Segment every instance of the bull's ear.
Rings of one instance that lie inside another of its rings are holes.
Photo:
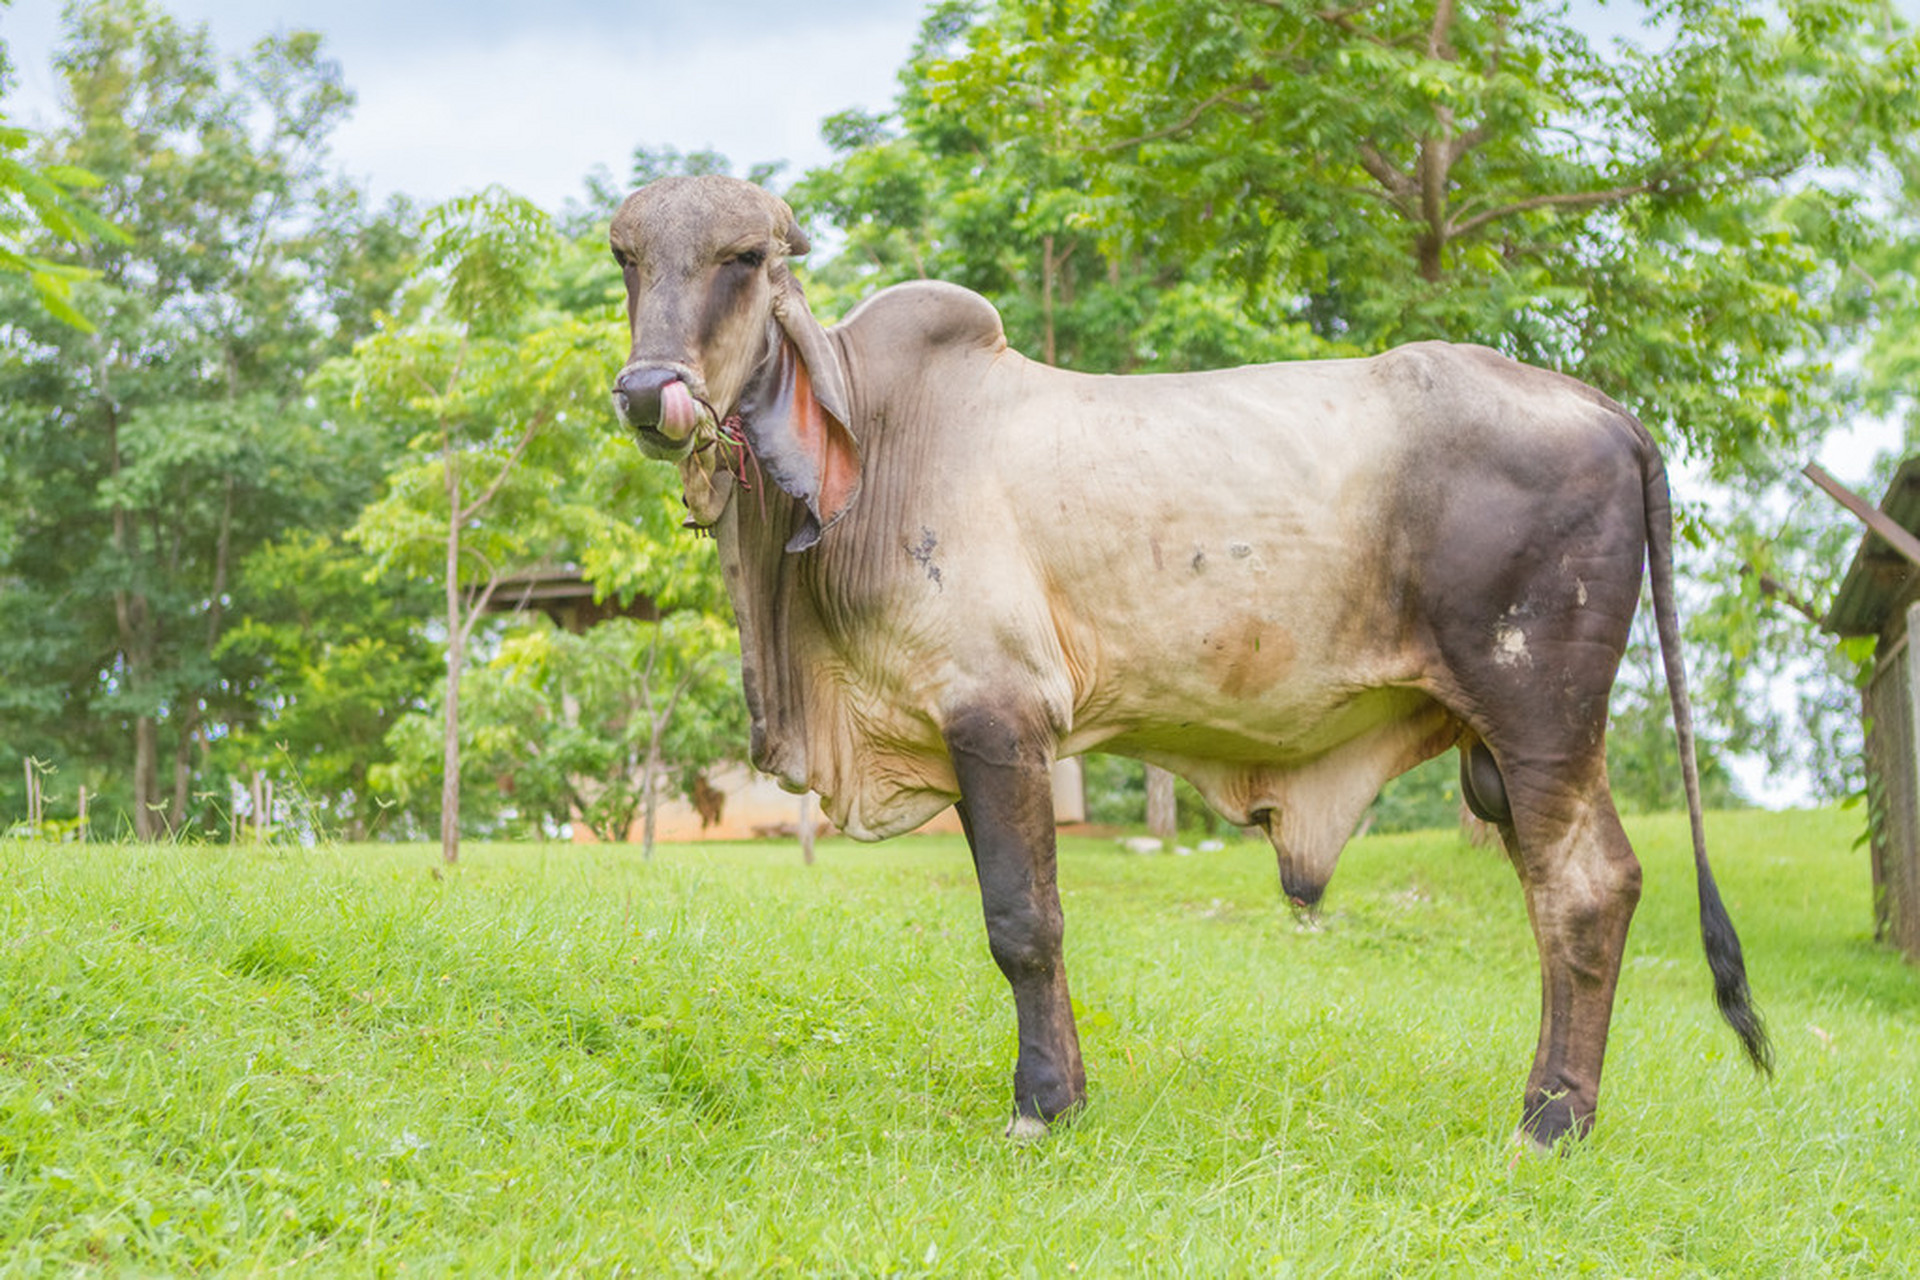
[[[815,394],[824,409],[845,427],[850,423],[846,378],[834,345],[809,308],[799,285],[789,272],[783,272],[774,300],[774,314],[786,336],[799,353],[811,376]],[[797,229],[789,234],[799,235]]]
[[[783,337],[772,372],[755,404],[743,407],[743,420],[756,456],[768,474],[780,487],[803,504],[806,513],[787,545],[788,552],[808,549],[848,510],[860,490],[862,461],[859,443],[850,430],[846,377],[833,343],[809,310],[797,284],[787,277],[776,296],[774,311]]]

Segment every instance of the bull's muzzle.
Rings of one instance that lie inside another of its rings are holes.
[[[628,424],[637,429],[657,429],[662,426],[669,395],[669,388],[678,387],[684,392],[684,383],[678,373],[670,369],[652,368],[630,368],[622,371],[616,382],[613,394],[616,409]]]
[[[702,420],[704,410],[679,371],[670,368],[632,367],[622,371],[615,383],[613,398],[616,413],[647,443],[676,447],[686,443]]]

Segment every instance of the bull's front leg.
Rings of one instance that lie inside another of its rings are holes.
[[[1057,885],[1055,834],[1049,737],[1019,715],[971,709],[952,718],[944,731],[961,793],[959,809],[976,868],[991,954],[1012,988],[1017,1017],[1019,1045],[1014,1081],[1014,1112],[1008,1135],[1025,1138],[1045,1133],[1046,1124],[1085,1101],[1085,1077],[1074,1023],[1062,951],[1064,927]]]

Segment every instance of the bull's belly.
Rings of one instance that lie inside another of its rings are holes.
[[[1277,690],[1264,699],[1211,707],[1202,714],[1168,714],[1167,708],[1141,710],[1110,727],[1089,719],[1063,746],[1065,752],[1097,751],[1134,757],[1164,767],[1186,779],[1218,814],[1238,825],[1249,825],[1263,813],[1298,811],[1304,799],[1319,803],[1331,793],[1364,805],[1385,781],[1452,746],[1459,733],[1455,719],[1418,687],[1390,686],[1359,690]]]
[[[1264,699],[1205,703],[1198,696],[1189,702],[1148,706],[1115,705],[1104,715],[1081,718],[1061,743],[1063,754],[1097,751],[1147,758],[1162,757],[1286,768],[1309,762],[1386,724],[1407,718],[1429,701],[1426,694],[1414,688],[1384,687],[1336,692],[1327,689],[1271,691]]]

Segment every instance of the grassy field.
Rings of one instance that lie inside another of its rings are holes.
[[[1349,848],[1318,932],[1299,928],[1281,905],[1270,851],[1250,843],[1187,858],[1126,856],[1107,842],[1068,842],[1062,856],[1072,970],[1093,1100],[1078,1123],[1031,1147],[1001,1140],[1013,1053],[1011,1004],[986,952],[969,862],[957,838],[825,846],[815,868],[775,845],[669,849],[649,865],[627,848],[471,847],[452,875],[424,848],[258,849],[0,846],[0,1274],[520,1274],[1850,1276],[1909,1274],[1920,1261],[1920,974],[1874,943],[1857,814],[1739,814],[1711,820],[1717,866],[1782,1056],[1776,1081],[1757,1083],[1711,1009],[1681,820],[1631,822],[1648,874],[1619,997],[1598,1131],[1567,1157],[1511,1161],[1510,1139],[1537,1023],[1537,971],[1518,889],[1503,859],[1445,834],[1366,839]]]

